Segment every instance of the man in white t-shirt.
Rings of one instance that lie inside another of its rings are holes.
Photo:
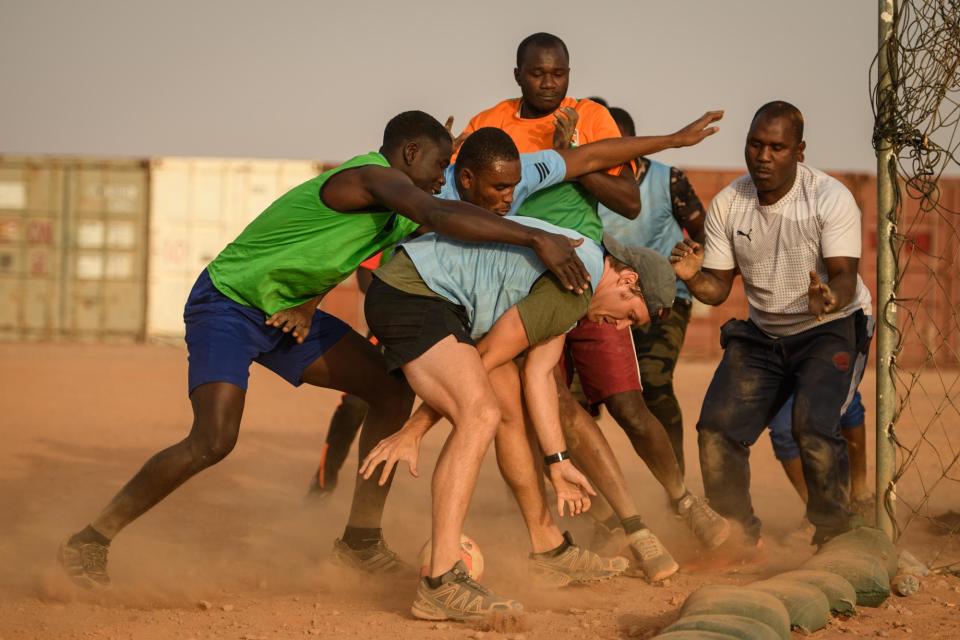
[[[746,141],[745,158],[749,174],[736,180],[713,199],[705,223],[706,247],[687,239],[676,246],[671,257],[676,272],[699,301],[716,306],[727,300],[735,274],[741,274],[749,304],[749,320],[730,320],[720,329],[724,356],[707,391],[698,425],[700,460],[707,497],[717,512],[742,524],[749,543],[760,545],[760,522],[753,512],[749,492],[749,449],[789,396],[794,395],[793,434],[799,448],[809,496],[807,516],[816,529],[813,542],[818,545],[850,528],[847,448],[838,423],[851,386],[857,384],[854,362],[869,340],[864,313],[870,313],[871,298],[857,272],[861,248],[860,212],[850,192],[839,181],[802,163],[804,150],[802,114],[792,105],[778,100],[764,105],[755,114]]]

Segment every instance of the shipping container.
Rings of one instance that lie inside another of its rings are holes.
[[[204,268],[254,218],[285,191],[319,174],[320,166],[315,162],[173,157],[164,157],[150,161],[151,205],[147,332],[150,337],[178,337],[183,335],[183,307],[193,283]]]
[[[0,314],[0,339],[48,339],[60,337],[89,340],[143,339],[146,305],[145,275],[148,175],[143,161],[77,158],[3,156],[0,160],[0,298],[3,310]]]

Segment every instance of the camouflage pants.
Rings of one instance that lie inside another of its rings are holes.
[[[663,320],[632,330],[643,387],[643,396],[648,407],[666,430],[682,473],[684,472],[683,437],[683,426],[680,406],[675,394],[673,384],[673,374],[684,340],[687,327],[690,320],[691,306],[689,302],[678,298],[674,303],[671,313]]]

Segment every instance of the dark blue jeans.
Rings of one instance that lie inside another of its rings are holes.
[[[706,394],[697,428],[701,467],[707,498],[718,513],[740,523],[749,538],[759,538],[761,522],[754,513],[749,492],[750,480],[749,449],[788,398],[794,396],[792,417],[793,435],[798,445],[808,491],[807,517],[816,528],[813,543],[819,544],[849,529],[851,517],[848,492],[849,461],[846,444],[839,427],[840,412],[852,383],[856,356],[867,336],[865,317],[862,312],[817,326],[795,335],[782,338],[771,338],[750,321],[730,320],[720,329],[724,355]]]

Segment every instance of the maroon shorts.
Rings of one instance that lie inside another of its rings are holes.
[[[592,322],[583,318],[573,330],[566,334],[566,346],[564,356],[561,362],[567,385],[572,381],[574,368],[578,373],[584,393],[591,405],[599,403],[614,395],[625,392],[642,390],[642,386],[632,334],[629,328],[618,330],[614,325]]]

